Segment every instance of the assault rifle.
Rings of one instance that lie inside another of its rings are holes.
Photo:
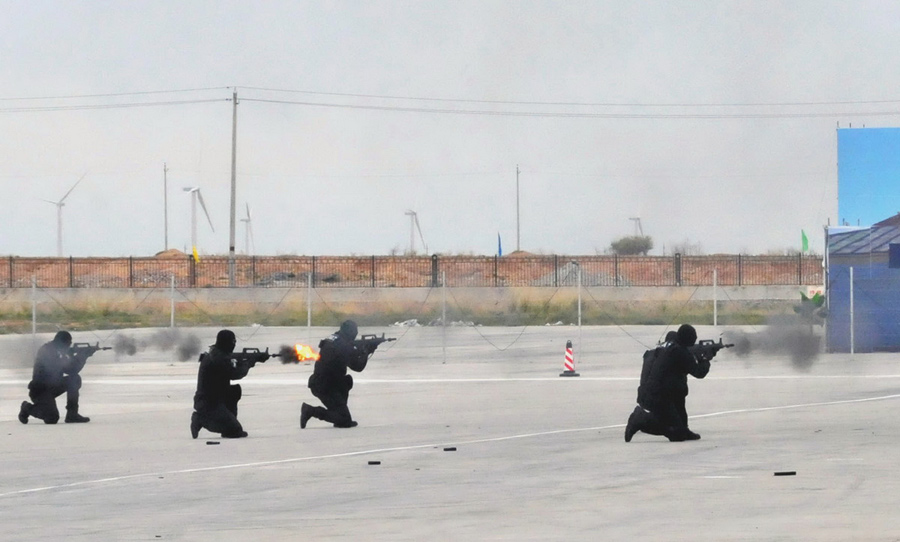
[[[711,340],[700,340],[694,345],[687,348],[699,361],[712,361],[720,349],[734,347],[734,344],[724,344],[722,339],[720,338],[718,342]]]
[[[270,354],[267,346],[266,351],[262,351],[258,348],[245,348],[240,352],[233,352],[230,357],[238,362],[248,362],[250,367],[254,367],[256,363],[261,363],[266,361],[271,357],[278,357],[282,356],[282,353]]]
[[[381,343],[396,340],[396,338],[385,338],[384,332],[380,337],[374,334],[367,335],[363,335],[358,339],[353,341],[354,346],[360,349],[364,349],[368,354],[374,353],[377,348]]]
[[[85,342],[83,343],[72,343],[70,347],[70,353],[82,359],[86,359],[91,356],[99,350],[109,350],[113,347],[100,347],[99,342],[93,345]]]
[[[99,342],[94,345],[86,343],[72,343],[69,352],[72,358],[66,370],[67,374],[77,374],[82,370],[86,363],[88,358],[99,350],[109,350],[113,348],[109,347],[100,347]]]
[[[258,348],[244,348],[239,352],[232,352],[229,357],[238,363],[243,362],[247,362],[251,368],[258,363],[262,363],[273,357],[281,357],[285,355],[284,351],[275,354],[269,353],[268,346],[265,351],[262,351]],[[202,352],[199,356],[198,361],[202,362],[208,354],[208,352]]]

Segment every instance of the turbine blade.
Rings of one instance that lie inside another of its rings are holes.
[[[59,201],[59,203],[62,203],[69,195],[75,188],[84,178],[87,174],[87,172],[85,172],[76,182],[69,190]]]
[[[414,214],[414,221],[424,248],[425,253],[427,254],[427,244],[424,239],[421,228],[420,227],[417,214]]]
[[[246,212],[248,222],[251,218],[251,215],[250,208],[248,203],[245,203],[246,207]]]
[[[208,220],[210,226],[213,232],[215,231],[209,214],[206,207],[201,193],[199,189],[197,189],[196,193],[200,204]]]

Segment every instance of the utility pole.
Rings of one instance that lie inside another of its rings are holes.
[[[520,217],[519,194],[519,175],[520,171],[518,165],[516,167],[516,251],[520,251]]]
[[[164,162],[164,250],[168,250],[168,230],[167,207],[167,166]]]
[[[228,272],[229,282],[229,287],[234,287],[235,283],[235,235],[236,223],[235,219],[236,215],[236,136],[237,114],[237,107],[238,103],[236,86],[233,92],[233,119],[232,142],[231,177],[230,212],[229,254]]]

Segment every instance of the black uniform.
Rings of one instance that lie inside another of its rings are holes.
[[[336,427],[345,428],[357,426],[357,422],[353,421],[348,405],[349,393],[353,385],[352,376],[347,373],[348,369],[358,372],[363,371],[372,352],[356,347],[353,342],[357,333],[356,324],[351,321],[345,321],[339,331],[319,342],[320,358],[314,363],[314,371],[307,384],[313,395],[322,401],[324,407],[315,407],[304,403],[301,407],[301,428],[305,427],[307,420],[312,417],[331,423]]]
[[[41,346],[36,354],[32,379],[28,385],[29,396],[33,403],[23,402],[20,409],[19,420],[26,424],[29,416],[41,419],[47,424],[54,424],[58,422],[60,415],[55,399],[66,392],[67,397],[65,422],[70,423],[84,423],[90,419],[78,414],[79,395],[82,382],[79,373],[87,362],[87,357],[71,352],[70,348],[72,340],[68,332],[62,331],[51,341]]]
[[[687,348],[696,342],[696,333],[692,326],[682,326],[679,330],[676,340],[645,354],[641,383],[638,389],[638,403],[628,420],[625,437],[628,442],[636,431],[642,431],[649,434],[664,435],[671,441],[695,440],[701,437],[688,429],[688,417],[685,404],[688,393],[687,374],[702,380],[708,373],[710,368],[709,360],[698,360]]]
[[[238,438],[248,436],[237,419],[238,411],[237,404],[242,394],[241,385],[231,384],[231,380],[240,380],[248,374],[251,364],[247,361],[237,361],[231,358],[235,343],[234,334],[227,330],[222,330],[217,337],[216,345],[211,346],[207,354],[202,354],[198,373],[197,388],[194,398],[194,409],[191,420],[191,432],[193,438],[197,438],[200,427],[219,434],[226,438]]]

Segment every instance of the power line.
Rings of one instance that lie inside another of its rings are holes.
[[[866,111],[856,111],[734,112],[698,112],[666,113],[563,111],[512,111],[508,110],[435,108],[395,105],[355,104],[345,104],[311,101],[283,100],[243,97],[242,101],[314,107],[451,115],[497,116],[506,117],[629,119],[779,119],[832,118],[870,116],[900,116],[900,110]],[[900,100],[885,100],[809,102],[749,103],[714,103],[698,104],[676,103],[623,103],[547,102],[499,100],[477,100],[360,94],[277,89],[258,87],[240,87],[250,90],[376,99],[423,101],[461,104],[466,103],[530,106],[611,107],[667,107],[671,108],[752,107],[820,106],[847,105],[900,104]],[[16,113],[50,111],[72,111],[177,105],[230,101],[230,98],[208,98],[191,100],[176,100],[153,102],[133,102],[109,104],[82,104],[4,107],[0,109],[0,113]],[[152,95],[221,90],[234,87],[204,87],[187,89],[74,95],[44,96],[24,98],[0,98],[0,102],[35,100],[58,100]]]
[[[291,93],[327,96],[382,99],[420,101],[497,104],[514,105],[578,106],[623,107],[749,107],[780,106],[810,106],[891,104],[900,103],[900,99],[880,100],[797,102],[771,102],[673,103],[581,102],[529,101],[493,100],[403,96],[328,92],[268,88],[262,87],[239,87],[250,90]]]
[[[580,112],[502,111],[461,109],[445,109],[395,106],[361,105],[250,98],[244,97],[241,101],[345,109],[350,109],[440,114],[553,118],[594,118],[617,119],[769,119],[792,118],[840,118],[864,116],[891,116],[900,115],[900,111],[832,112],[784,113],[711,113],[707,114],[697,113],[602,113]]]
[[[133,96],[159,94],[192,92],[218,90],[223,90],[231,87],[206,87],[204,88],[176,89],[172,90],[163,90],[113,93],[95,94],[73,95],[45,96],[31,97],[5,98],[0,98],[0,101],[16,101],[39,100],[64,99],[89,98],[112,97]]]
[[[0,108],[0,113],[42,112],[91,110],[128,108],[158,106],[167,106],[206,103],[225,101],[230,101],[230,98],[218,98],[216,99],[184,100],[178,101],[144,102],[123,103],[115,104],[103,104],[51,106],[34,106],[18,107]]]
[[[824,112],[711,112],[655,113],[621,112],[525,111],[433,108],[397,105],[345,104],[311,101],[282,100],[244,97],[243,101],[314,107],[437,114],[555,118],[646,119],[773,119],[832,118],[868,116],[897,116],[900,111]],[[267,88],[263,87],[239,87],[250,90],[341,97],[435,102],[464,104],[468,103],[525,106],[612,107],[655,108],[787,107],[890,104],[900,104],[900,100],[880,100],[752,103],[632,103],[594,102],[555,102],[463,99],[326,92]],[[0,113],[93,110],[155,106],[180,105],[221,101],[231,98],[180,100],[153,102],[133,102],[113,104],[79,104],[48,106],[24,106],[0,108]],[[196,88],[113,93],[7,98],[0,98],[0,102],[39,100],[58,100],[123,97],[223,90],[238,87],[201,87]]]

